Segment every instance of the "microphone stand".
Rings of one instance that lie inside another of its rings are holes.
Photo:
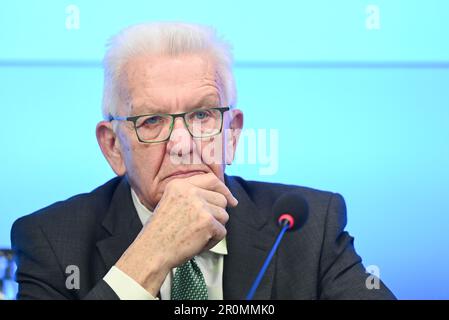
[[[285,219],[281,221],[281,224],[282,228],[269,254],[266,259],[253,284],[250,290],[247,295],[246,300],[252,300],[255,293],[270,262],[285,233],[289,228],[290,226],[289,221]]]

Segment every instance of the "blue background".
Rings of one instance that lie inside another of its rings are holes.
[[[95,137],[95,125],[101,118],[102,73],[101,62],[106,39],[127,25],[148,20],[183,20],[210,24],[235,45],[235,68],[239,97],[238,107],[244,110],[246,128],[276,128],[279,133],[279,167],[276,174],[268,176],[260,175],[261,164],[233,165],[227,172],[250,179],[297,184],[341,193],[346,199],[348,210],[348,229],[355,238],[355,246],[364,259],[364,265],[379,265],[381,277],[400,299],[449,299],[449,18],[449,0],[300,1],[148,1],[21,1],[3,2],[0,14],[0,102],[2,114],[0,127],[2,180],[0,187],[0,247],[10,247],[9,232],[14,219],[80,192],[87,192],[114,176],[100,152]],[[380,8],[380,29],[372,30],[366,27],[367,7],[372,3]],[[67,8],[71,3],[79,8],[79,29],[67,29]]]

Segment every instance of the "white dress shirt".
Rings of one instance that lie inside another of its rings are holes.
[[[223,288],[222,284],[223,274],[223,261],[224,257],[227,253],[226,238],[209,250],[201,253],[194,258],[203,274],[207,288],[209,300],[223,300]],[[141,286],[137,282],[115,266],[113,266],[103,279],[114,291],[121,300],[152,300],[157,298],[153,296]],[[151,223],[152,212],[145,207],[140,201],[133,189],[131,189],[131,193],[134,205],[143,226],[146,222]],[[162,300],[169,300],[171,296],[171,284],[176,268],[173,268],[167,276],[160,289],[160,295]]]

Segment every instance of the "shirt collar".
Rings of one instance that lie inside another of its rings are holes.
[[[153,212],[143,205],[134,190],[131,187],[131,193],[133,202],[142,225],[145,225],[151,218],[153,214]],[[210,251],[217,254],[223,255],[227,255],[227,252],[226,237],[223,239],[212,248],[208,250]]]

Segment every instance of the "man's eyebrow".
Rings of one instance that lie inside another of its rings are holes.
[[[220,99],[219,99],[218,95],[214,94],[213,92],[202,97],[196,102],[186,107],[185,111],[188,111],[204,107],[219,107],[219,103]],[[163,106],[149,105],[144,104],[140,105],[132,105],[132,114],[140,114],[138,115],[145,114],[165,114],[167,113]],[[134,110],[145,110],[137,112]]]
[[[204,96],[200,99],[194,104],[193,108],[204,107],[216,107],[220,106],[218,105],[220,100],[218,96],[215,94],[212,93],[205,96]]]
[[[160,107],[152,105],[150,105],[152,106],[143,104],[141,105],[133,105],[132,108],[132,114],[161,114],[166,113],[163,109],[163,107]],[[136,110],[141,110],[138,112],[136,112]]]

